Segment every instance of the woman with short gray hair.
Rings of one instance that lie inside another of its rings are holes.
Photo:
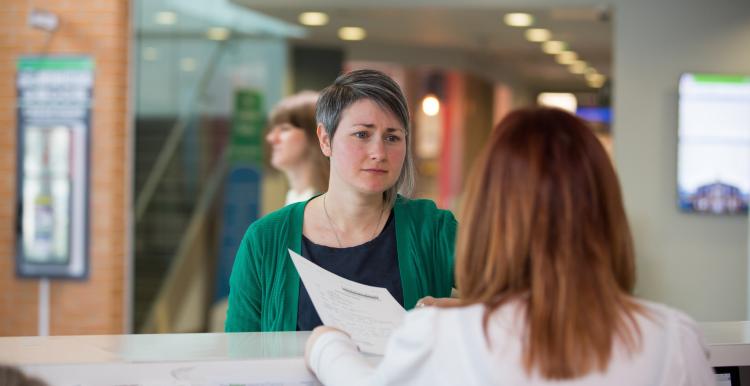
[[[317,133],[322,153],[331,160],[328,191],[305,202],[289,205],[258,220],[250,226],[239,248],[232,271],[226,331],[265,331],[310,330],[322,323],[289,257],[288,248],[325,269],[345,278],[364,284],[386,288],[401,305],[411,310],[423,296],[448,297],[454,284],[453,261],[456,220],[450,212],[438,209],[432,201],[407,198],[414,184],[409,111],[401,89],[391,78],[379,71],[357,70],[340,76],[320,94],[317,105]]]

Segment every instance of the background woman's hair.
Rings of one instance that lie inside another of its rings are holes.
[[[484,323],[485,331],[490,313],[508,301],[519,300],[525,305],[526,329],[524,344],[524,364],[528,372],[536,370],[547,379],[569,379],[607,368],[615,341],[619,339],[631,351],[640,343],[640,333],[634,319],[640,309],[630,296],[635,283],[635,265],[631,235],[623,206],[618,179],[606,152],[585,122],[561,109],[533,108],[514,111],[499,123],[479,157],[468,180],[456,249],[456,271],[458,288],[465,303],[481,303],[487,306]]]
[[[410,117],[406,101],[402,91],[396,82],[382,72],[374,70],[357,70],[339,76],[334,83],[323,90],[318,100],[316,117],[318,122],[323,125],[328,135],[332,140],[338,127],[343,111],[353,103],[362,99],[369,99],[376,103],[382,108],[394,115],[402,125],[405,131],[406,149],[405,161],[400,175],[395,185],[384,193],[384,201],[392,206],[398,193],[408,197],[412,193],[414,186],[414,164],[411,147]]]
[[[278,125],[285,124],[289,124],[301,130],[305,133],[307,139],[312,160],[315,164],[315,174],[313,180],[314,188],[316,192],[324,192],[328,186],[330,167],[328,160],[320,149],[317,136],[316,105],[319,96],[318,92],[308,90],[304,90],[283,99],[272,109],[269,115],[269,128],[271,129]]]

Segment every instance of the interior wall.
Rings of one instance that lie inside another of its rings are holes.
[[[124,0],[80,0],[72,3],[49,0],[28,1],[22,0],[6,0],[0,8],[0,128],[3,133],[0,145],[0,216],[0,335],[37,335],[41,330],[38,321],[40,280],[34,279],[18,279],[15,274],[16,200],[16,124],[16,61],[22,55],[89,55],[94,59],[95,71],[91,127],[89,215],[89,276],[84,280],[49,280],[49,335],[104,334],[124,333],[127,325],[125,279],[127,269],[127,218],[130,186],[131,162],[128,151],[131,138],[128,122],[130,14],[129,2]],[[60,21],[58,29],[50,37],[46,32],[27,26],[27,19],[32,8],[56,13]]]
[[[680,73],[694,71],[698,72],[750,74],[750,6],[743,0],[708,2],[697,0],[669,0],[656,2],[645,0],[618,0],[614,12],[614,140],[616,164],[621,179],[627,210],[635,238],[638,257],[638,277],[637,294],[678,307],[700,321],[747,320],[748,282],[748,229],[746,216],[718,216],[687,214],[678,211],[676,197],[677,123],[677,86]]]

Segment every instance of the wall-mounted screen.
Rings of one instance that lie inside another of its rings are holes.
[[[681,76],[679,87],[678,184],[679,207],[685,211],[718,214],[747,213],[750,190],[750,76],[739,76],[688,73]]]
[[[88,56],[25,56],[18,59],[17,86],[18,97],[17,160],[17,193],[18,201],[16,245],[16,269],[18,276],[86,279],[88,272],[88,205],[90,161],[91,113],[94,73],[94,62]]]

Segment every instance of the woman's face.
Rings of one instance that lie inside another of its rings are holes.
[[[338,127],[331,143],[330,139],[324,131],[319,128],[322,149],[325,155],[330,157],[332,183],[342,183],[366,194],[381,193],[392,187],[400,176],[407,150],[406,146],[405,129],[395,115],[368,99],[362,99],[352,104],[343,111]]]
[[[283,123],[273,127],[266,136],[266,140],[271,146],[271,165],[275,168],[284,171],[292,169],[301,164],[308,161],[310,148],[307,137],[303,130],[288,123]]]

